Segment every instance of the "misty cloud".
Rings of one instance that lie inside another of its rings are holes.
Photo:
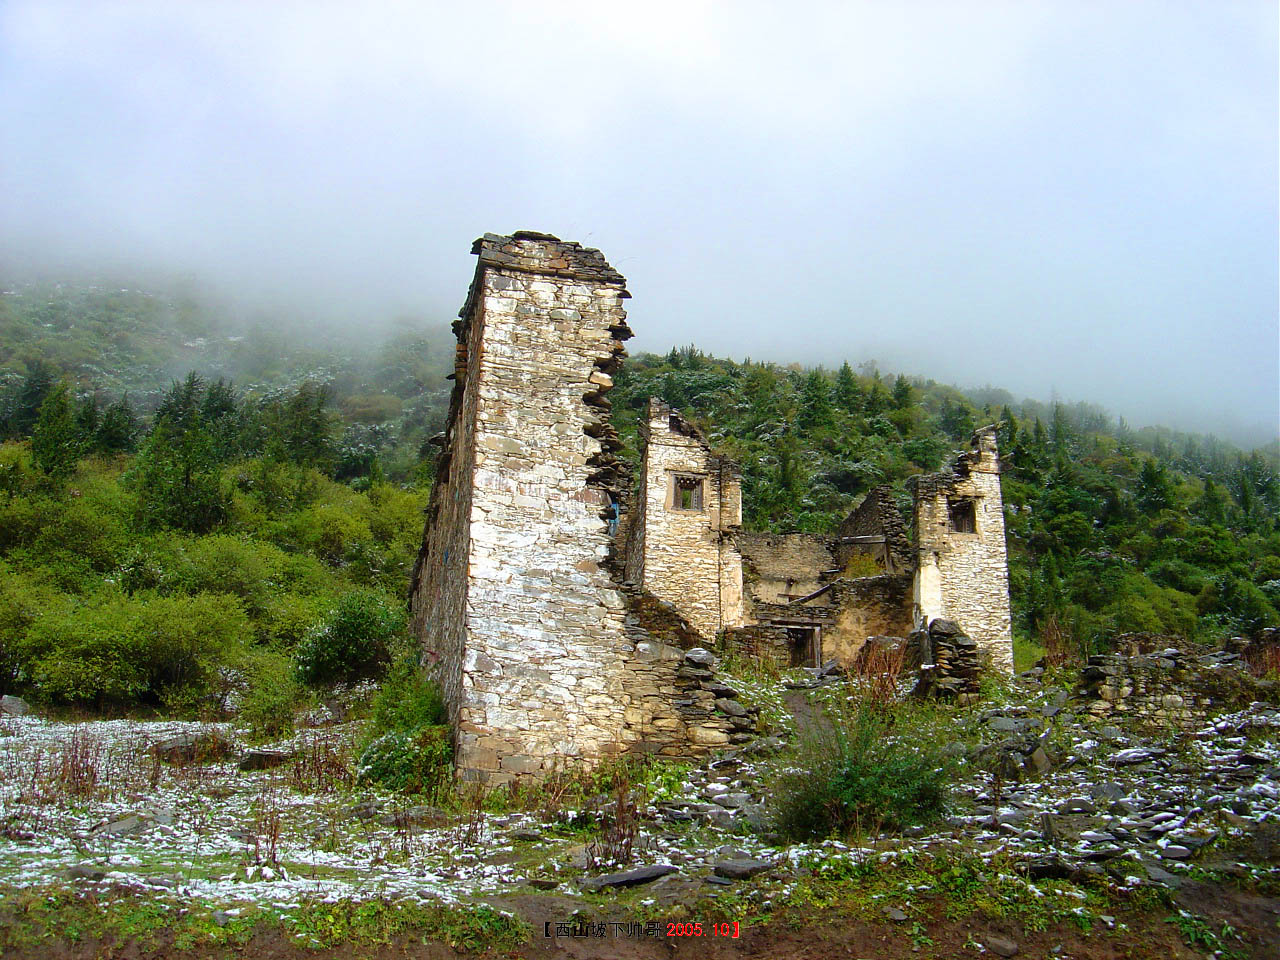
[[[198,275],[251,301],[290,302],[353,321],[407,309],[448,320],[458,308],[473,266],[467,245],[480,232],[533,228],[599,246],[629,279],[637,350],[692,342],[719,354],[836,365],[845,358],[971,386],[988,382],[1044,400],[1050,393],[1102,403],[1133,421],[1224,431],[1249,443],[1276,437],[1280,361],[1277,308],[1277,18],[1273,3],[715,3],[401,4],[30,3],[0,5],[0,254],[4,273],[79,268]]]

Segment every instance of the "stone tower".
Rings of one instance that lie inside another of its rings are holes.
[[[714,696],[698,687],[712,674],[627,621],[625,594],[612,555],[622,473],[606,395],[626,350],[625,282],[598,251],[539,233],[519,232],[509,237],[486,234],[472,247],[479,260],[467,299],[454,326],[458,344],[448,425],[427,516],[426,532],[410,586],[411,623],[447,705],[455,736],[455,766],[462,779],[496,784],[632,749],[678,756],[728,744],[743,724],[714,710]]]
[[[938,616],[954,621],[990,656],[994,668],[1008,673],[1013,671],[1012,639],[1005,532],[995,425],[974,432],[970,452],[957,458],[951,472],[913,478],[915,542],[917,558],[913,595],[916,620],[926,625]]]
[[[626,578],[673,605],[708,643],[721,629],[743,623],[743,561],[731,537],[742,521],[741,471],[733,461],[713,453],[699,431],[659,399],[650,398],[642,425],[643,467],[635,517],[631,518],[627,550]]]

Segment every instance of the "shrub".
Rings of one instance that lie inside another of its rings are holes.
[[[1201,611],[1215,616],[1227,628],[1242,634],[1249,634],[1263,627],[1277,623],[1280,619],[1266,592],[1244,579],[1228,573],[1221,573],[1208,582],[1197,600]]]
[[[235,594],[240,598],[251,615],[258,615],[278,588],[286,558],[284,552],[274,545],[225,535],[210,535],[190,540],[185,547],[190,566],[184,571],[185,588],[191,592],[204,590]]]
[[[379,784],[393,790],[438,796],[447,789],[451,781],[452,750],[448,726],[428,725],[413,731],[394,730],[375,739],[363,750],[357,764],[357,780],[362,783]]]
[[[316,596],[291,592],[281,592],[267,599],[265,608],[257,618],[255,624],[259,641],[280,650],[293,651],[301,644],[308,634],[324,618],[335,601],[332,595]]]
[[[374,675],[389,662],[391,641],[404,630],[405,622],[403,614],[380,595],[370,590],[357,589],[341,597],[323,621],[307,634],[297,652],[295,660],[297,675],[302,682],[315,685],[340,681],[353,681]]]
[[[30,650],[26,648],[26,640],[33,625],[42,613],[50,609],[57,600],[56,594],[0,561],[0,694],[10,693],[28,679]]]
[[[39,485],[40,477],[33,464],[29,445],[13,442],[5,442],[0,445],[0,493],[8,497],[15,497],[33,490]]]
[[[297,680],[291,661],[285,656],[266,650],[256,650],[245,659],[247,687],[239,703],[238,718],[247,727],[251,737],[258,740],[279,738],[292,732],[295,713],[307,701],[307,692]]]
[[[394,730],[411,731],[430,725],[443,725],[446,721],[445,705],[437,687],[423,672],[415,655],[410,654],[399,657],[388,673],[374,700],[369,732],[372,737]]]
[[[357,776],[361,782],[376,783],[395,790],[440,795],[451,782],[452,750],[442,697],[435,685],[423,672],[416,655],[406,654],[399,657],[389,671],[373,703],[373,713],[366,731],[368,741],[358,761]]]
[[[372,535],[364,518],[353,514],[349,504],[319,503],[288,518],[288,525],[296,541],[319,558],[331,564],[340,564],[359,543],[371,543]]]
[[[173,700],[187,702],[214,689],[219,666],[239,662],[250,626],[238,601],[231,596],[204,594],[191,597],[163,597],[141,594],[134,597],[106,595],[46,613],[33,623],[25,644],[33,680],[45,695],[64,701],[149,701]]]
[[[878,828],[900,829],[936,818],[944,809],[950,768],[930,743],[912,744],[891,732],[892,718],[869,703],[860,703],[827,715],[829,723],[803,737],[793,764],[778,771],[772,792],[776,798],[771,823],[778,832],[791,839],[808,840]]]

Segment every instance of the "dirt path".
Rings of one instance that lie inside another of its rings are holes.
[[[787,689],[783,697],[784,704],[795,720],[797,739],[830,731],[831,727],[829,719],[815,703],[811,690]]]

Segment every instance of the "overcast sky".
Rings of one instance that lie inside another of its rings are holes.
[[[1223,431],[1246,443],[1275,438],[1280,417],[1277,208],[1277,15],[1275,2],[1035,2],[661,2],[198,2],[0,2],[0,273],[76,265],[101,270],[160,268],[230,286],[247,298],[283,298],[354,319],[405,310],[449,320],[461,304],[473,266],[468,245],[479,233],[533,229],[598,246],[629,281],[634,351],[694,342],[715,354],[836,365],[845,358],[964,385],[996,384],[1026,396],[1093,400],[1138,423]]]

